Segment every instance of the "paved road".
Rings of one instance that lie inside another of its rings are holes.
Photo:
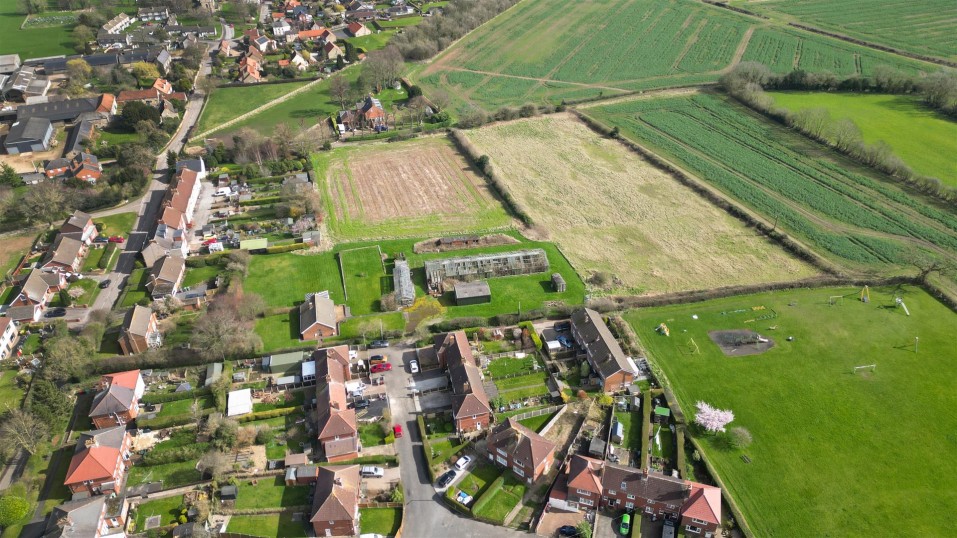
[[[440,500],[430,480],[418,430],[414,406],[408,387],[411,377],[405,361],[414,354],[410,347],[393,347],[384,353],[393,365],[393,369],[386,374],[386,384],[394,424],[401,424],[407,434],[396,440],[396,447],[399,454],[401,477],[406,499],[403,535],[424,538],[475,538],[527,536],[527,533],[483,523],[463,516],[447,508]]]

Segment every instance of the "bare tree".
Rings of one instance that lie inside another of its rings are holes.
[[[339,102],[341,111],[346,108],[345,102],[352,90],[351,86],[348,80],[343,77],[339,74],[337,74],[330,79],[330,94]]]
[[[0,429],[0,439],[11,444],[17,448],[23,449],[31,455],[35,454],[39,446],[46,438],[48,431],[46,425],[29,411],[18,409],[12,409]]]
[[[46,222],[51,227],[55,221],[65,216],[67,202],[67,196],[61,186],[51,182],[43,182],[33,187],[20,199],[21,213],[36,221]]]
[[[230,457],[226,454],[220,451],[209,451],[197,462],[197,467],[201,472],[210,474],[214,480],[220,481],[225,474],[232,466]]]
[[[234,349],[237,341],[242,339],[245,328],[239,323],[235,314],[227,309],[211,309],[195,324],[193,335],[193,345],[209,358],[219,358],[225,360],[228,351]]]

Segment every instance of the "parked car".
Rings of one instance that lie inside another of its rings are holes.
[[[574,526],[568,525],[563,525],[558,530],[558,535],[561,537],[578,537],[579,533],[578,529]]]
[[[125,239],[121,236],[111,236],[108,241],[112,243],[123,243]]]
[[[366,399],[361,399],[356,401],[349,404],[348,407],[355,409],[367,409],[371,404],[370,400]]]
[[[50,310],[46,312],[45,317],[50,318],[62,317],[66,315],[66,308],[59,307]]]
[[[363,466],[360,470],[360,476],[367,478],[380,478],[384,476],[384,471],[382,467],[372,466]]]
[[[386,340],[373,340],[369,345],[369,349],[375,349],[388,348],[390,343]]]
[[[98,236],[94,239],[93,243],[106,243],[110,240],[107,237],[103,236]]]
[[[393,426],[393,433],[395,438],[401,438],[403,435],[403,431],[401,425],[397,424]]]
[[[620,534],[628,536],[630,531],[631,525],[631,519],[630,515],[626,513],[622,517],[619,529]]]
[[[102,281],[101,281],[98,286],[101,289],[105,289],[109,287],[111,283],[111,279],[106,279]]]
[[[204,246],[208,246],[210,245],[218,242],[218,238],[212,238],[202,242],[203,247]]]
[[[454,499],[464,506],[467,506],[472,500],[472,496],[471,496],[460,490],[456,495]]]
[[[448,486],[453,481],[456,476],[456,472],[454,470],[450,470],[440,476],[437,482],[437,484],[440,488],[444,488]]]
[[[569,321],[565,321],[554,324],[553,329],[557,332],[565,332],[571,330],[571,324]]]
[[[561,345],[567,349],[571,349],[573,347],[573,343],[572,339],[568,336],[563,334],[558,336],[558,341]]]
[[[373,364],[370,369],[370,373],[380,373],[389,371],[392,369],[392,365],[388,363],[381,363],[379,364]]]
[[[409,362],[409,366],[410,372],[414,374],[419,372],[419,368],[418,361],[415,359],[411,359]]]
[[[454,466],[456,470],[462,470],[466,468],[470,464],[473,459],[471,456],[465,455],[458,459]]]
[[[376,365],[381,364],[388,363],[388,358],[382,355],[374,355],[370,357],[369,361],[371,365]]]

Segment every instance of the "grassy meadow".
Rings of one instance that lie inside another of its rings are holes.
[[[918,97],[880,94],[858,94],[811,92],[771,92],[776,104],[792,111],[821,108],[826,109],[834,119],[845,118],[852,120],[860,129],[864,141],[870,143],[881,141],[886,142],[904,162],[918,173],[940,179],[943,184],[957,187],[957,127],[957,123],[921,105]]]
[[[196,129],[197,134],[214,128],[227,121],[252,111],[268,102],[281,97],[305,85],[305,82],[291,82],[284,84],[254,85],[216,89],[209,98],[204,108]]]
[[[118,236],[127,237],[132,230],[138,215],[134,212],[127,212],[101,217],[94,218],[94,223],[101,226],[100,235],[109,236]]]
[[[754,437],[753,445],[741,451],[724,448],[713,436],[699,435],[702,449],[757,536],[881,535],[886,536],[948,535],[957,533],[957,526],[947,514],[957,503],[957,473],[949,472],[957,458],[957,383],[957,351],[953,340],[957,315],[917,287],[871,289],[871,302],[858,301],[860,288],[809,289],[734,297],[687,305],[642,309],[626,313],[651,361],[662,370],[688,420],[692,420],[696,401],[704,401],[735,413],[730,427],[746,427]],[[762,354],[728,357],[709,338],[709,330],[751,329],[774,341],[774,347]],[[662,321],[670,327],[670,338],[655,332]],[[877,364],[876,370],[851,373],[855,366]],[[895,305],[895,296],[902,297],[911,315]],[[835,306],[829,305],[829,296],[844,296]],[[701,353],[691,354],[693,339]]]

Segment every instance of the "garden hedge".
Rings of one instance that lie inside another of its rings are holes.
[[[422,439],[422,445],[426,460],[428,463],[427,469],[430,477],[431,482],[435,482],[436,477],[433,467],[433,462],[432,449],[428,438],[428,434],[423,415],[419,414],[417,417],[417,422],[421,439]]]
[[[289,415],[299,411],[299,406],[294,407],[280,408],[271,410],[251,413],[238,418],[237,421],[241,423],[249,422],[259,420],[272,418]]]
[[[142,403],[155,404],[165,403],[179,400],[195,398],[204,395],[211,394],[211,387],[202,387],[193,390],[182,392],[145,394],[140,400]]]
[[[266,248],[266,254],[272,254],[283,253],[298,250],[303,250],[309,247],[304,243],[294,243],[292,244],[275,246]]]
[[[105,247],[105,251],[99,260],[96,266],[100,269],[106,269],[113,255],[118,248],[116,243],[110,243]]]
[[[387,455],[375,455],[371,456],[362,456],[349,460],[337,462],[322,462],[318,463],[319,466],[340,465],[367,464],[379,464],[398,465],[399,460],[397,456]]]
[[[530,321],[525,321],[520,323],[519,322],[519,327],[527,329],[530,337],[537,350],[543,350],[543,344],[541,339],[533,325]]]
[[[495,479],[489,487],[473,504],[471,509],[474,515],[480,512],[488,504],[494,495],[500,491],[504,484],[506,470]]]

